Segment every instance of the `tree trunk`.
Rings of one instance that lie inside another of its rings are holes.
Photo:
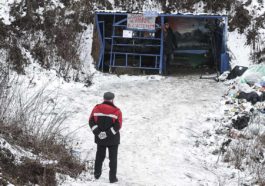
[[[32,4],[32,0],[26,0],[25,4],[27,9],[26,12],[26,16],[32,18],[33,10]]]

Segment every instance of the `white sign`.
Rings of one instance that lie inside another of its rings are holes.
[[[127,28],[134,29],[142,29],[151,30],[155,30],[155,21],[156,17],[147,17],[142,14],[128,14],[127,21]]]
[[[133,31],[129,30],[123,30],[123,37],[126,38],[132,38],[133,34]]]

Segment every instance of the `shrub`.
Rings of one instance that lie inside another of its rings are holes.
[[[16,39],[10,47],[9,50],[8,62],[11,64],[11,68],[12,68],[20,74],[24,74],[25,72],[24,73],[24,68],[27,62],[25,58],[23,56],[21,50],[18,45]]]
[[[241,5],[235,9],[236,12],[234,16],[232,17],[230,17],[229,26],[229,31],[233,31],[237,28],[239,29],[239,33],[244,33],[245,29],[249,27],[251,23],[252,17],[247,9],[245,9],[243,5]]]
[[[251,181],[259,185],[264,185],[265,181],[265,156],[264,152],[265,144],[264,138],[265,139],[264,125],[265,117],[260,114],[254,114],[251,119],[251,121],[248,127],[244,129],[239,138],[233,140],[224,154],[224,161],[232,163],[237,169],[242,170],[248,170],[252,176],[253,179]]]
[[[71,154],[71,143],[73,139],[68,135],[67,137],[62,134],[64,130],[62,124],[67,118],[68,113],[57,106],[56,102],[55,104],[56,96],[52,96],[51,92],[46,91],[45,87],[41,89],[36,93],[27,98],[27,92],[21,93],[20,87],[16,87],[17,79],[9,79],[7,68],[1,67],[0,72],[0,136],[5,139],[9,144],[21,147],[38,156],[38,159],[31,159],[27,158],[21,159],[22,163],[18,164],[14,161],[15,154],[12,154],[8,149],[2,148],[0,150],[0,167],[4,170],[2,170],[11,183],[17,183],[19,186],[29,182],[41,185],[56,185],[55,174],[57,172],[69,175],[76,178],[81,172],[85,170],[85,165],[77,159]],[[47,160],[52,160],[53,163],[46,165],[41,163],[40,159]]]

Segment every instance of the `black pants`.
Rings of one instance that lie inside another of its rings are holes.
[[[172,53],[165,53],[164,56],[164,60],[163,73],[164,75],[168,75],[169,73],[169,69],[170,65],[172,62],[174,57]]]
[[[109,177],[110,181],[116,179],[117,167],[117,159],[118,149],[118,145],[110,146],[105,146],[97,145],[97,149],[96,156],[95,166],[94,175],[101,175],[102,171],[102,165],[106,155],[106,148],[108,148],[109,154],[109,161],[110,159],[109,166],[110,170],[109,173]]]

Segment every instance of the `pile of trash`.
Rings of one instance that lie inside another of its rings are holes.
[[[252,185],[265,185],[265,65],[259,64],[261,65],[254,65],[248,68],[237,66],[230,72],[223,73],[219,78],[220,81],[224,81],[224,84],[228,86],[228,91],[224,94],[222,103],[223,109],[223,116],[220,122],[220,126],[216,126],[215,132],[219,137],[219,139],[225,139],[218,151],[221,155],[223,161],[233,165],[237,169],[242,172],[242,174],[246,175],[241,184]]]
[[[226,80],[224,83],[228,86],[228,90],[224,96],[224,104],[227,105],[225,111],[227,115],[244,115],[244,119],[248,115],[252,115],[253,111],[258,111],[264,114],[265,112],[265,65],[254,65],[247,69],[247,67],[241,67],[237,66],[229,73],[225,73],[219,77],[222,80]],[[237,123],[242,123],[241,121]],[[238,117],[241,118],[243,117]]]

